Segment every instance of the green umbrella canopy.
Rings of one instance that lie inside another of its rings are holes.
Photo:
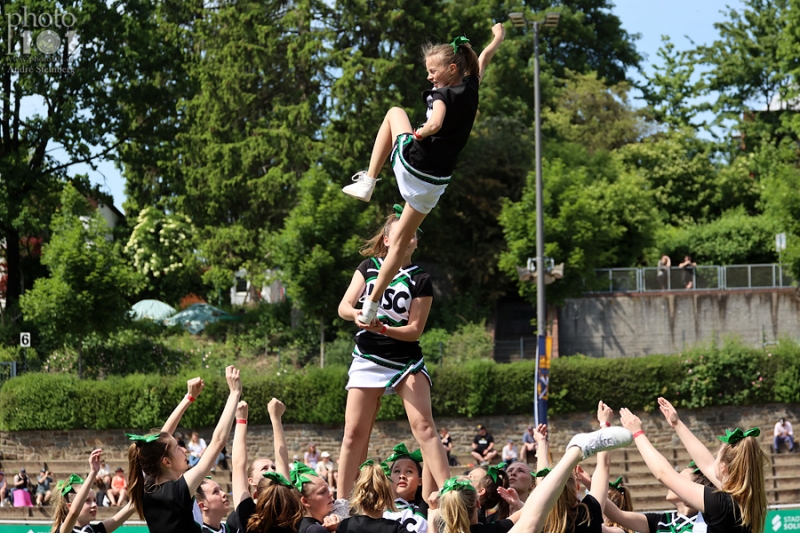
[[[208,304],[202,304],[198,303],[190,306],[184,310],[165,320],[163,324],[170,326],[181,325],[192,334],[196,334],[203,330],[208,323],[215,322],[221,320],[239,320],[240,317],[235,316],[225,312]]]

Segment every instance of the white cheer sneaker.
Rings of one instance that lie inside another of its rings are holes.
[[[579,447],[583,454],[583,460],[599,452],[611,450],[630,445],[633,441],[633,437],[631,432],[623,427],[616,426],[606,428],[590,433],[577,434],[572,438],[566,448],[568,449],[573,446]]]
[[[376,302],[368,299],[364,301],[360,314],[357,317],[358,322],[365,324],[370,324],[376,317],[379,306],[380,305]]]
[[[342,192],[351,197],[365,202],[369,202],[375,187],[377,180],[374,178],[367,176],[366,171],[359,171],[351,178],[354,183],[351,184],[342,188]]]

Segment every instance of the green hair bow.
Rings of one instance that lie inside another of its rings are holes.
[[[504,461],[495,466],[491,466],[487,468],[487,475],[491,477],[496,484],[497,482],[497,478],[499,471],[504,470],[507,465]]]
[[[458,52],[458,47],[464,44],[470,43],[469,39],[464,36],[459,36],[455,38],[454,38],[452,42],[450,43],[453,48],[453,52],[454,54]]]
[[[294,461],[290,468],[290,476],[291,484],[295,486],[298,490],[302,491],[302,485],[311,481],[311,479],[305,475],[308,475],[318,477],[316,471],[303,463],[298,461]]]
[[[280,473],[273,471],[268,471],[263,473],[262,472],[262,476],[271,480],[276,484],[291,487],[293,486],[291,482],[284,476]],[[298,489],[302,487],[301,485]]]
[[[83,484],[84,480],[76,474],[71,474],[67,480],[62,480],[57,482],[56,487],[56,491],[59,492],[62,496],[66,496],[67,494],[73,490],[73,485],[79,484]]]
[[[387,477],[391,477],[391,470],[386,461],[379,463],[379,465]],[[361,470],[366,466],[370,466],[375,464],[373,460],[369,459],[363,463],[359,466],[359,470]]]
[[[393,448],[393,452],[390,456],[386,458],[385,463],[391,463],[403,458],[407,457],[416,462],[420,464],[423,460],[421,450],[416,450],[410,453],[404,443],[399,443]]]
[[[752,428],[746,431],[742,431],[740,428],[736,428],[734,431],[726,430],[726,436],[718,436],[718,439],[732,446],[736,444],[742,440],[746,437],[758,437],[760,434],[760,429],[756,427],[757,428]]]
[[[456,477],[451,477],[445,482],[444,486],[440,489],[439,495],[441,496],[450,491],[457,490],[457,491],[464,490],[470,491],[475,491],[475,489],[469,481],[461,481]]]
[[[697,473],[701,471],[700,470],[697,466],[694,460],[692,460],[687,466],[687,468],[694,468],[693,473]]]
[[[137,444],[144,443],[151,443],[158,440],[161,434],[157,433],[143,436],[141,435],[130,434],[126,433],[125,435],[127,436],[129,440]]]
[[[621,489],[620,485],[622,484],[623,480],[622,475],[615,480],[616,481],[610,482],[608,483],[610,488],[613,488],[619,491],[621,491]]]
[[[542,478],[548,475],[552,470],[553,469],[549,468],[546,467],[532,474],[534,478]]]

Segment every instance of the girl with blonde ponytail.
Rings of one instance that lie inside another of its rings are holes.
[[[715,488],[711,488],[695,482],[677,473],[670,464],[653,446],[644,434],[641,421],[626,408],[621,411],[623,425],[634,432],[635,442],[647,465],[656,478],[677,495],[686,505],[699,511],[698,523],[705,522],[708,533],[764,533],[767,505],[764,478],[764,468],[768,461],[757,440],[761,430],[754,428],[744,431],[738,428],[718,437],[722,444],[715,457],[679,418],[676,410],[665,398],[658,398],[659,407],[670,426],[674,429],[696,465]]]
[[[376,465],[372,460],[368,460],[359,467],[359,475],[354,486],[350,505],[355,515],[340,522],[336,530],[337,533],[407,533],[406,526],[397,521],[388,519],[383,516],[385,510],[395,512],[397,509],[395,505],[390,479],[389,467],[384,463]]]
[[[74,474],[66,480],[59,481],[56,487],[56,496],[54,502],[54,520],[51,533],[111,533],[116,529],[133,514],[134,509],[130,502],[112,517],[101,522],[92,524],[91,520],[95,518],[97,513],[97,500],[94,492],[91,488],[101,464],[100,456],[102,449],[92,451],[89,458],[90,470],[85,480]]]

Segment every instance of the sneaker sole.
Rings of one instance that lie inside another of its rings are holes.
[[[365,202],[369,202],[371,199],[371,194],[365,197],[350,193],[343,188],[342,191],[344,194],[352,198]]]

